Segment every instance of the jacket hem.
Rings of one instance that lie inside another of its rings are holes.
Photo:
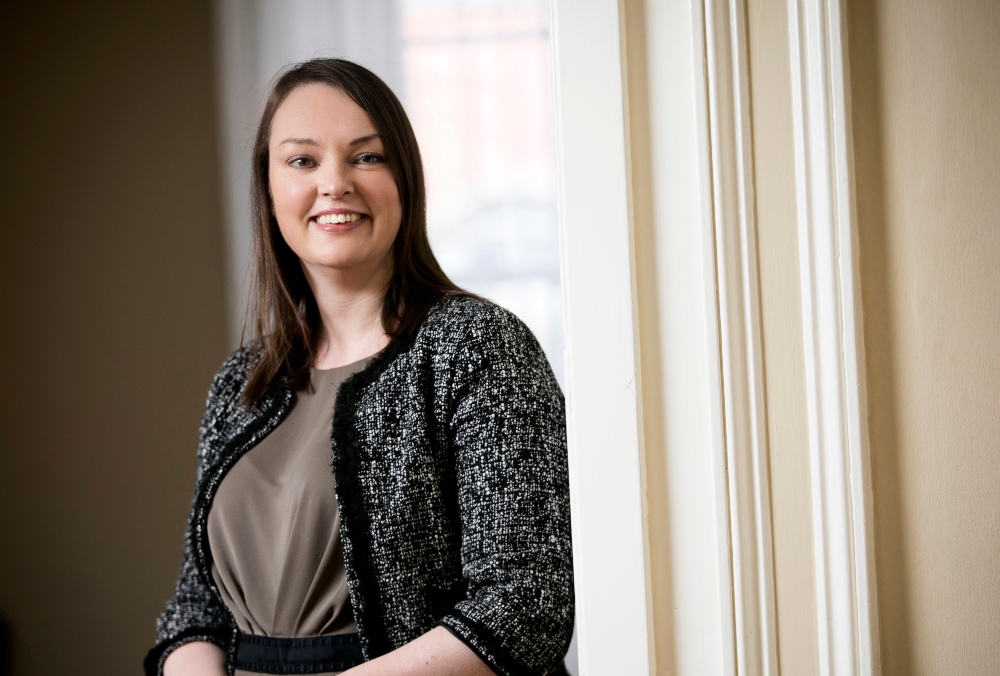
[[[479,622],[472,619],[454,608],[448,615],[440,620],[438,624],[446,629],[467,646],[497,674],[504,676],[541,676],[549,672],[537,672],[527,668],[511,655],[508,650],[499,643],[491,632]]]

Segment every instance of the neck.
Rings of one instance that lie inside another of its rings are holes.
[[[340,270],[319,266],[303,265],[304,271],[317,303],[320,319],[320,329],[314,365],[316,369],[329,369],[350,364],[373,355],[382,350],[390,342],[382,325],[381,314],[384,295],[392,274],[391,254],[373,270]]]

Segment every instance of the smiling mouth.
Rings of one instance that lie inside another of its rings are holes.
[[[341,214],[326,214],[315,217],[312,220],[321,225],[339,224],[350,223],[357,221],[365,217],[365,214],[355,213],[343,213]]]

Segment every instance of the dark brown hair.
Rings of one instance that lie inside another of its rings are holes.
[[[275,378],[282,374],[293,388],[305,386],[314,358],[319,325],[319,310],[298,258],[281,236],[272,206],[269,185],[269,144],[272,120],[279,107],[293,89],[307,84],[322,83],[343,91],[368,114],[383,142],[400,198],[403,216],[393,247],[394,269],[383,299],[381,319],[385,332],[394,339],[416,330],[431,304],[442,295],[466,293],[447,278],[431,250],[427,235],[424,180],[421,158],[414,132],[399,100],[381,79],[360,65],[341,59],[319,58],[290,67],[274,82],[258,127],[252,156],[251,179],[251,209],[255,268],[244,327],[252,329],[258,349],[241,399],[244,405],[253,406]]]

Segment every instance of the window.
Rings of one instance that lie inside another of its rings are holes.
[[[563,368],[563,340],[560,305],[552,94],[547,2],[540,0],[404,0],[401,4],[407,108],[422,149],[428,189],[428,226],[433,247],[444,269],[458,284],[511,310],[529,325],[541,343],[561,383]]]

